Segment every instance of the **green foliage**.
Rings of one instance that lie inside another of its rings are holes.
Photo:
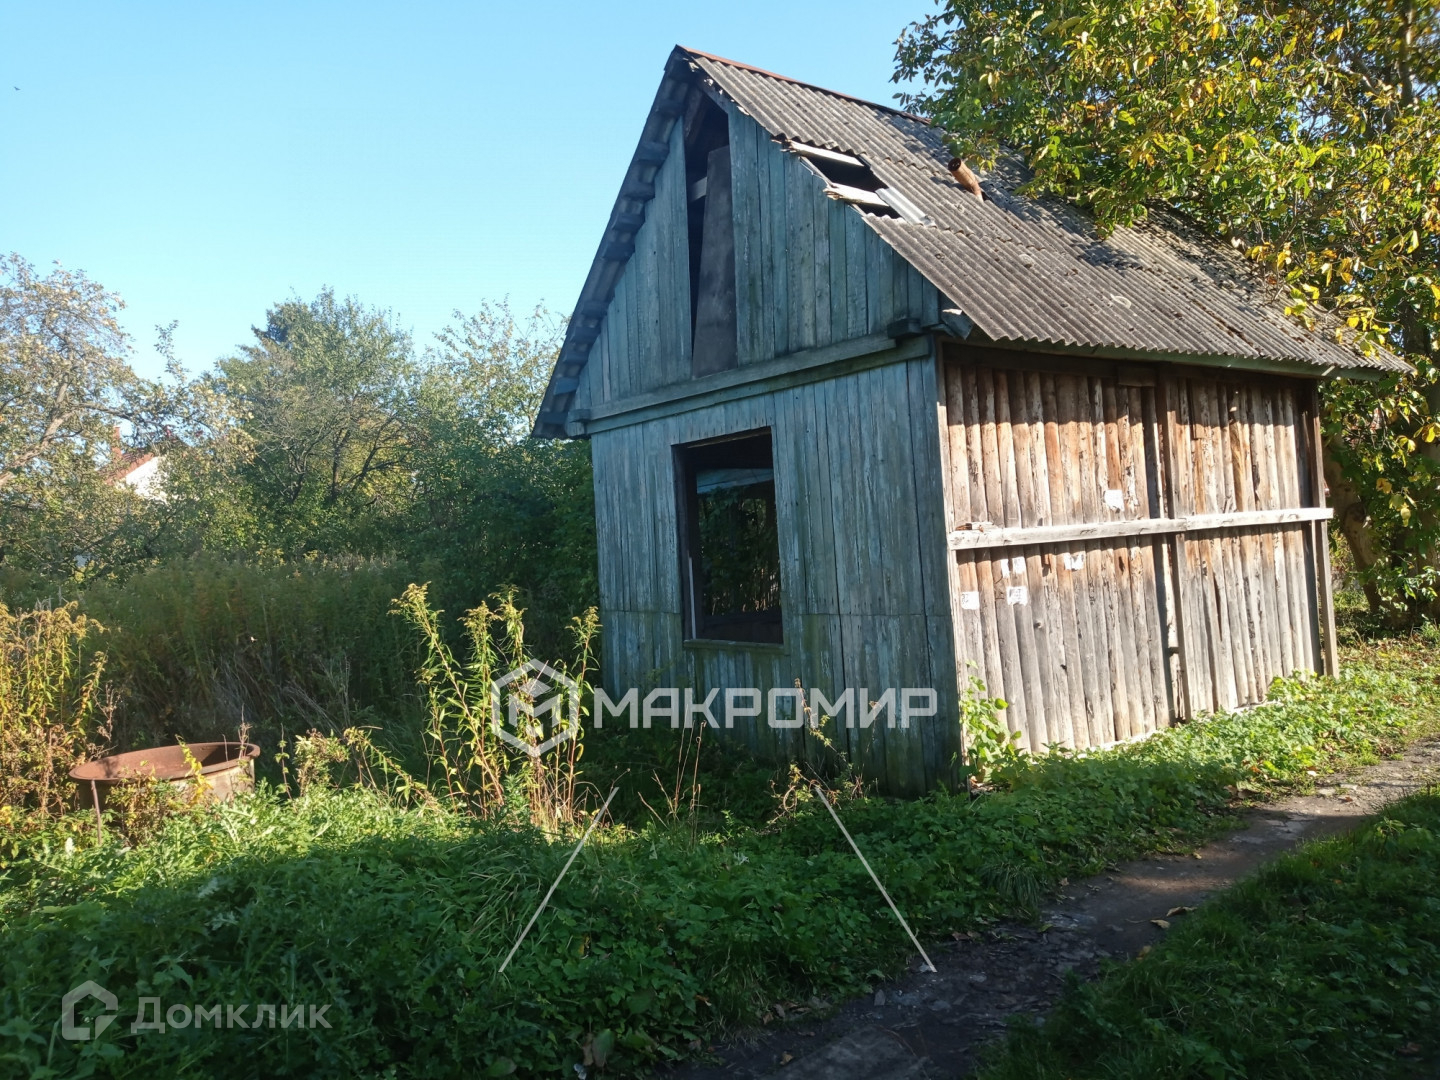
[[[1019,744],[1023,735],[1018,731],[1009,731],[999,714],[1008,706],[1003,699],[987,697],[984,682],[972,674],[960,699],[960,720],[967,772],[979,782],[988,781],[997,768],[1022,765],[1024,759]]]
[[[530,613],[532,640],[543,654],[564,650],[569,617],[598,599],[589,444],[527,438],[564,327],[543,310],[518,320],[503,303],[460,316],[419,357],[392,315],[324,290],[312,301],[291,300],[272,306],[251,344],[219,362],[217,374],[186,384],[170,351],[170,330],[162,327],[159,349],[177,378],[172,385],[139,380],[126,363],[130,345],[115,320],[120,300],[83,276],[58,269],[42,279],[18,256],[9,258],[0,283],[0,399],[6,418],[0,446],[0,593],[28,601],[99,581],[118,583],[140,570],[179,565],[199,555],[267,566],[316,560],[347,565],[359,559],[406,560],[460,611],[511,584]],[[142,450],[160,456],[159,488],[146,497],[119,481],[119,470]],[[192,696],[182,680],[173,687],[178,697]]]
[[[267,566],[204,558],[151,568],[119,582],[100,583],[83,592],[82,609],[107,627],[108,675],[121,699],[114,739],[125,748],[236,735],[242,723],[269,749],[285,735],[317,729],[333,735],[352,725],[380,722],[393,726],[396,739],[417,723],[420,714],[413,673],[421,654],[405,628],[389,615],[390,604],[413,577],[406,564],[382,560],[311,560]]]
[[[72,791],[68,770],[91,755],[108,733],[105,701],[99,686],[107,658],[85,646],[102,628],[79,613],[74,603],[55,609],[41,608],[14,614],[0,602],[0,807],[36,811],[42,816],[59,816],[70,802]]]
[[[169,381],[141,380],[129,365],[130,343],[116,320],[122,301],[82,274],[58,267],[42,278],[20,255],[0,259],[0,487],[0,564],[62,578],[99,576],[153,556],[172,523],[165,504],[143,498],[117,478],[124,454],[162,443],[175,446],[204,433],[214,421],[217,402],[199,386],[188,382],[177,364],[168,365]]]
[[[779,534],[775,508],[773,479],[760,483],[728,488],[699,495],[697,518],[702,579],[704,583],[704,614],[718,616],[760,612],[777,612],[780,608]]]
[[[1385,343],[1415,364],[1415,376],[1327,387],[1326,450],[1341,471],[1329,479],[1340,525],[1349,541],[1373,611],[1435,609],[1440,561],[1440,389],[1436,330],[1440,323],[1440,10],[1434,3],[1390,0],[1363,3],[1259,6],[1228,0],[1066,0],[1062,2],[945,0],[937,13],[910,28],[899,42],[896,77],[924,82],[906,103],[936,119],[962,150],[985,162],[1006,151],[1021,153],[1034,173],[1033,187],[1090,206],[1104,228],[1137,222],[1156,204],[1179,210],[1254,259],[1303,321],[1327,310],[1323,332]]]
[[[423,393],[425,440],[415,464],[415,495],[396,549],[422,566],[439,595],[456,598],[455,610],[467,610],[506,585],[517,586],[518,603],[527,609],[532,642],[540,653],[559,656],[566,650],[569,617],[598,603],[593,490],[588,441],[534,440],[527,437],[564,329],[541,308],[519,320],[505,304],[485,305],[474,315],[456,320],[427,352]]]
[[[243,539],[248,546],[297,553],[312,551],[378,554],[386,518],[406,502],[419,421],[414,405],[420,376],[408,339],[388,314],[365,308],[353,299],[338,301],[328,289],[309,304],[291,300],[269,310],[264,328],[254,330],[255,343],[220,361],[217,388],[233,403],[245,452],[234,492],[246,499],[256,535]]]
[[[1148,1078],[1157,1076],[1346,1078],[1413,1074],[1405,1059],[1430,1058],[1439,1050],[1440,977],[1440,795],[1431,790],[1391,806],[1381,819],[1344,838],[1314,843],[1270,866],[1189,916],[1154,951],[1087,986],[1075,985],[1044,1027],[1020,1029],[982,1075],[988,1078]]]
[[[767,830],[733,826],[706,834],[663,824],[598,829],[503,977],[495,971],[571,850],[524,823],[397,806],[369,790],[329,792],[320,786],[288,803],[272,793],[168,821],[157,840],[126,852],[113,845],[54,848],[0,891],[0,1049],[23,1075],[206,1074],[446,1076],[468,1074],[554,1075],[589,1057],[617,1075],[633,1075],[729,1023],[755,1020],[776,1002],[853,993],[901,962],[909,944],[824,810],[807,801]],[[1322,680],[1286,688],[1274,708],[1187,725],[1140,744],[1089,756],[1047,755],[1006,773],[993,792],[977,799],[940,794],[913,802],[853,798],[842,809],[848,827],[917,931],[935,937],[1031,906],[1059,882],[1144,851],[1178,847],[1210,834],[1224,822],[1230,786],[1242,780],[1261,788],[1305,782],[1307,768],[1384,750],[1402,737],[1404,724],[1435,718],[1433,671],[1412,678],[1364,670],[1338,686]],[[50,1038],[61,993],[87,977],[108,986],[130,1010],[141,995],[192,1005],[286,1002],[330,1004],[331,1030],[214,1029],[131,1034],[125,1015],[98,1043],[66,1043]]]
[[[439,798],[448,809],[485,816],[515,817],[523,797],[528,822],[552,832],[578,821],[577,765],[583,750],[584,725],[562,713],[548,730],[538,725],[514,733],[527,747],[521,753],[500,740],[493,728],[494,686],[506,673],[526,668],[532,661],[525,642],[524,612],[515,605],[515,589],[503,590],[462,617],[469,654],[463,663],[457,660],[441,632],[441,614],[429,605],[427,587],[411,584],[392,609],[417,631],[425,648],[418,678],[426,693],[428,711],[425,750]],[[599,622],[595,608],[572,621],[573,660],[548,660],[550,666],[575,682],[576,710],[589,694]],[[573,720],[580,728],[552,753],[541,755],[534,749],[553,732],[553,725]],[[534,706],[535,702],[517,683],[506,691]],[[414,780],[401,780],[413,789]]]

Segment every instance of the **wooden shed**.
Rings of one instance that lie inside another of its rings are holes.
[[[941,134],[920,118],[680,47],[671,56],[558,357],[533,433],[592,441],[607,693],[685,686],[701,702],[715,689],[775,689],[774,710],[721,732],[772,758],[806,753],[794,687],[820,712],[848,687],[861,699],[836,725],[836,741],[885,791],[919,792],[950,779],[958,746],[957,697],[973,670],[1030,748],[1101,746],[1144,735],[1179,718],[1259,701],[1276,675],[1336,669],[1316,397],[1318,379],[1404,367],[1390,355],[1367,356],[1284,315],[1284,300],[1237,254],[1165,213],[1103,238],[1074,207],[1014,194],[1025,175],[1017,164],[982,175],[983,200],[952,179]],[[934,688],[934,714],[874,708],[885,689]]]

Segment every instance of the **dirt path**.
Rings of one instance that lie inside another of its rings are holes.
[[[1096,975],[1101,958],[1131,956],[1164,935],[1151,921],[1175,907],[1191,907],[1304,841],[1343,832],[1389,803],[1440,778],[1440,738],[1412,744],[1402,759],[1386,761],[1322,785],[1314,795],[1297,796],[1248,812],[1240,829],[1188,856],[1153,856],[1067,887],[1060,901],[1045,911],[1038,925],[1051,924],[1045,932],[1022,926],[999,927],[980,937],[929,948],[939,972],[922,972],[917,957],[908,973],[868,997],[850,1002],[824,1020],[806,1024],[802,1018],[716,1049],[717,1063],[690,1066],[668,1074],[676,1080],[746,1080],[774,1076],[792,1080],[888,1080],[965,1076],[975,1064],[977,1050],[1001,1032],[1010,1015],[1046,1013],[1056,1000],[1070,969],[1087,979]]]

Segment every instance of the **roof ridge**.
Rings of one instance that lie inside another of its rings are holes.
[[[768,77],[780,81],[807,88],[824,94],[882,110],[931,126],[931,122],[926,118],[898,108],[851,95],[812,83],[786,76],[764,69],[690,47],[677,44],[676,48],[690,55],[703,58],[732,67]]]

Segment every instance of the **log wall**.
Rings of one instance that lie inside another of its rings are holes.
[[[1317,561],[1324,524],[1315,470],[1313,383],[1241,372],[1230,376],[1162,365],[1132,368],[1032,358],[1016,367],[1014,355],[955,347],[943,363],[947,511],[958,664],[973,666],[992,694],[1008,700],[1007,721],[1036,750],[1055,743],[1080,749],[1140,737],[1183,716],[1261,701],[1274,677],[1327,668],[1320,641],[1325,598],[1317,593]]]

